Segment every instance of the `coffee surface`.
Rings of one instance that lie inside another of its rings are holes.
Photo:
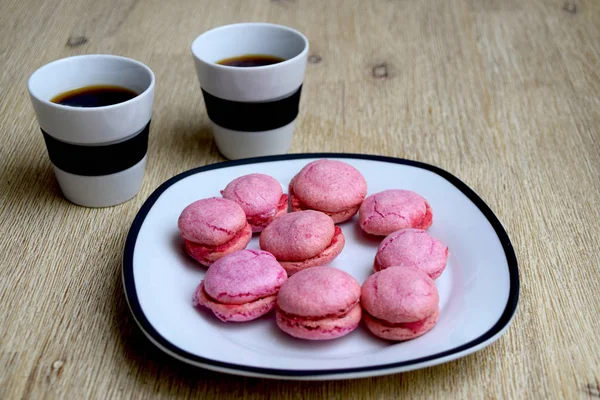
[[[75,107],[99,107],[112,105],[124,102],[137,96],[138,94],[132,90],[120,86],[102,85],[96,85],[92,86],[87,86],[65,92],[58,95],[51,99],[51,102],[63,105]]]
[[[285,59],[278,57],[270,55],[252,54],[242,55],[242,56],[227,58],[219,61],[217,64],[229,66],[240,67],[254,67],[270,65],[279,63],[285,61]]]

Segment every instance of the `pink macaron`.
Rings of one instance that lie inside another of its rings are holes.
[[[373,274],[363,283],[361,291],[361,302],[363,309],[363,318],[369,330],[375,335],[382,338],[395,341],[402,341],[412,339],[422,335],[432,329],[438,320],[439,312],[439,294],[434,282],[429,276],[420,270],[408,267],[410,268],[390,268]]]
[[[350,275],[342,270],[326,266],[303,270],[292,276],[282,285],[277,297],[276,322],[280,329],[293,337],[310,340],[324,340],[337,338],[347,335],[355,329],[360,322],[362,313],[359,301],[361,290],[359,283]]]
[[[376,193],[367,197],[359,208],[359,226],[367,233],[382,236],[386,236],[400,229],[408,228],[427,229],[431,226],[433,217],[431,208],[428,202],[423,197],[412,191],[397,189],[392,189]]]
[[[244,249],[251,239],[252,230],[246,219],[243,209],[236,203],[227,199],[213,197],[196,201],[185,207],[178,219],[178,226],[180,234],[184,240],[186,250],[188,254],[202,265],[209,266],[215,261],[227,254]]]
[[[281,287],[287,279],[287,273],[270,253],[258,250],[242,250],[227,255],[214,262],[208,270],[205,277],[196,290],[193,301],[194,306],[201,305],[208,308],[221,320],[227,322],[243,322],[256,319],[272,310],[276,304],[277,294]]]
[[[282,192],[281,184],[271,176],[257,173],[253,173],[239,177],[230,182],[221,193],[224,198],[231,200],[239,204],[245,213],[253,232],[260,232],[271,222],[276,218],[287,212],[287,208],[288,196]]]
[[[289,193],[292,211],[306,210],[310,209],[324,212],[332,218],[335,223],[343,222],[353,217],[357,212],[367,193],[367,185],[364,177],[356,168],[344,162],[336,160],[323,159],[311,162],[304,166],[292,180],[289,186]]]
[[[328,264],[340,254],[345,244],[345,239],[341,229],[335,225],[331,217],[321,212],[309,210],[286,214],[276,219],[263,230],[259,240],[260,248],[273,254],[290,275],[304,269]]]
[[[379,271],[391,267],[413,267],[419,269],[428,274],[431,279],[437,279],[443,272],[447,264],[449,253],[448,247],[443,244],[440,240],[430,235],[427,231],[420,229],[412,229],[410,228],[397,231],[387,236],[380,244],[377,251],[374,262],[374,270]]]

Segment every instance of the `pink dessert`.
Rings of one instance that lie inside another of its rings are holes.
[[[434,282],[430,277],[419,269],[409,267],[407,268],[390,268],[373,274],[363,283],[361,291],[361,303],[364,311],[363,317],[367,327],[375,335],[382,338],[395,341],[402,341],[412,339],[422,335],[432,329],[438,320],[439,312],[439,294]]]
[[[277,297],[276,322],[280,329],[293,337],[310,340],[324,340],[338,338],[346,335],[356,329],[361,319],[362,312],[359,302],[361,290],[359,283],[350,275],[344,271],[331,267],[323,266],[307,269],[299,272],[288,279],[281,288]]]
[[[430,235],[427,231],[420,229],[403,229],[393,233],[385,238],[380,244],[375,258],[374,265],[375,272],[391,267],[413,267],[419,269],[429,275],[430,279],[437,279],[442,273],[446,267],[449,254],[448,247],[443,244],[440,240]]]
[[[432,211],[428,201],[416,193],[411,191],[398,189],[393,189],[376,193],[367,197],[359,208],[359,225],[366,232],[373,235],[386,236],[400,229],[408,228],[427,229],[432,225]]]
[[[234,201],[239,204],[245,213],[253,232],[261,232],[271,221],[287,212],[287,208],[288,196],[282,192],[281,184],[271,176],[257,173],[253,173],[239,177],[230,182],[221,193],[224,198]]]
[[[270,253],[258,250],[242,250],[227,255],[214,262],[207,272],[205,277],[196,290],[193,301],[194,306],[201,305],[208,308],[221,320],[227,322],[243,322],[256,319],[272,310],[276,304],[277,294],[280,288],[287,279],[287,273]]]
[[[313,267],[325,265],[329,263],[340,254],[345,244],[345,238],[340,228],[335,225],[331,217],[321,212],[309,210],[285,214],[275,220],[264,229],[259,240],[260,248],[273,254],[290,276],[301,270]]]
[[[227,254],[244,249],[248,244],[252,235],[252,230],[246,219],[246,215],[240,206],[233,201],[221,198],[214,197],[196,201],[187,206],[180,215],[178,221],[178,226],[180,234],[184,240],[185,248],[188,254],[202,265],[209,266],[215,261]]]
[[[291,201],[291,207],[293,211],[306,210],[310,209],[324,212],[332,218],[335,223],[343,222],[353,217],[358,211],[360,206],[366,195],[367,185],[363,176],[356,168],[344,162],[336,160],[322,159],[310,163],[303,167],[290,183],[289,188],[289,194]]]

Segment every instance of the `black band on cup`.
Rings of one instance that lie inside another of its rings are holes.
[[[224,128],[232,130],[250,132],[265,131],[279,128],[292,122],[297,116],[299,112],[299,105],[302,87],[302,84],[293,94],[285,98],[273,101],[263,102],[240,102],[222,99],[212,95],[202,89],[204,99],[208,115],[212,122]]]
[[[90,176],[108,175],[122,171],[135,165],[143,159],[147,152],[150,121],[144,129],[134,136],[124,141],[106,145],[82,145],[67,143],[54,138],[42,129],[49,157],[53,165],[64,171],[77,175]]]

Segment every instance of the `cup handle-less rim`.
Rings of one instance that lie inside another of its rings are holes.
[[[108,110],[124,106],[133,102],[140,97],[148,94],[153,91],[155,84],[155,76],[152,70],[145,64],[136,60],[126,57],[108,54],[86,54],[84,55],[80,55],[62,58],[43,65],[31,74],[28,80],[28,88],[29,94],[40,102],[49,107],[66,110],[72,110],[73,107],[52,102],[41,97],[36,94],[36,90],[32,86],[32,82],[35,78],[35,74],[43,73],[45,68],[50,68],[59,64],[66,63],[76,59],[81,59],[86,58],[90,59],[94,58],[101,59],[111,59],[124,61],[135,65],[146,71],[150,77],[150,83],[147,88],[136,96],[126,101],[120,103],[97,107],[78,107],[77,112],[96,112],[99,110]]]
[[[294,34],[301,38],[304,44],[302,51],[293,57],[278,63],[268,65],[251,67],[251,70],[258,71],[270,70],[271,69],[280,68],[285,65],[290,64],[305,56],[308,52],[309,48],[309,42],[305,35],[299,31],[284,25],[269,23],[246,22],[244,23],[238,23],[220,26],[206,31],[195,38],[191,46],[191,51],[196,59],[214,68],[225,70],[237,70],[239,67],[225,65],[203,59],[195,50],[198,46],[198,42],[202,40],[207,35],[213,34],[221,31],[246,27],[268,27],[280,29]]]

